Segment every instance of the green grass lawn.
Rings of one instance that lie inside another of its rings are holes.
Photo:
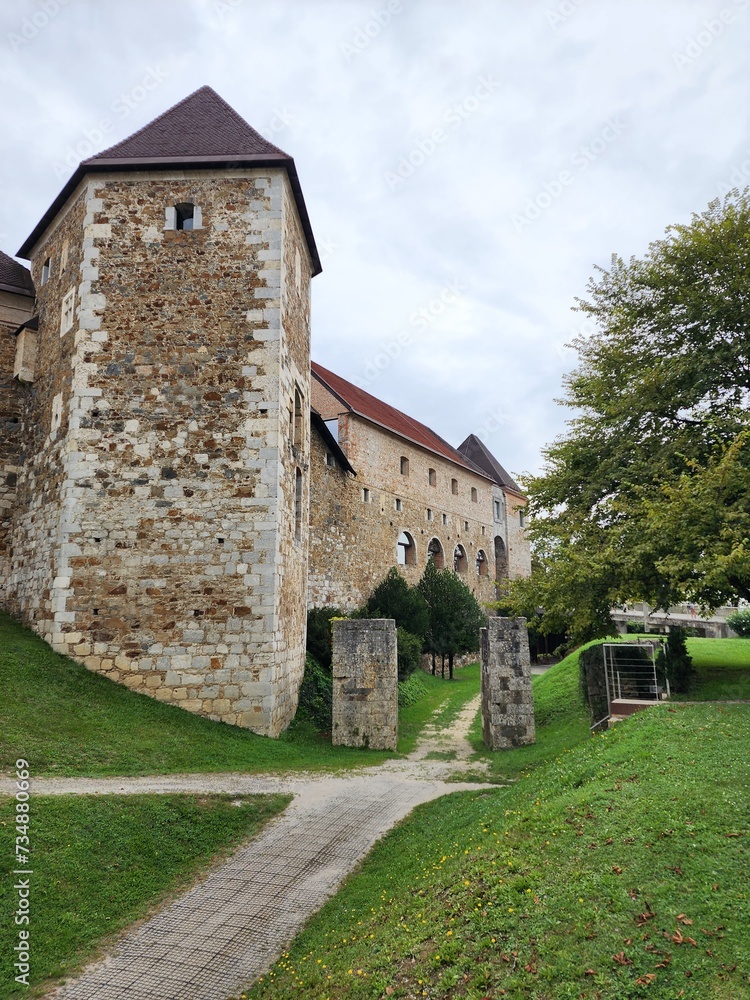
[[[286,805],[290,797],[281,795],[228,797],[222,796],[143,795],[139,796],[89,796],[33,797],[31,805],[30,839],[32,859],[30,925],[32,983],[37,986],[51,978],[68,976],[92,956],[103,939],[147,914],[155,903],[183,887],[210,862],[256,832]],[[13,950],[19,939],[12,915],[16,909],[14,844],[13,801],[0,799],[0,914],[0,1000],[40,995],[39,990],[14,983]]]
[[[744,638],[721,639],[691,638],[687,640],[688,651],[692,657],[696,675],[689,694],[677,696],[682,700],[700,701],[721,700],[750,700],[750,639]]]
[[[238,728],[207,720],[137,694],[52,651],[40,638],[1,614],[0,618],[0,772],[11,773],[17,757],[22,756],[31,762],[33,775],[134,775],[160,773],[237,771],[274,773],[297,770],[334,770],[381,763],[393,754],[334,746],[310,724],[296,722],[276,741]],[[418,703],[400,712],[400,752],[409,752],[426,717],[446,699],[450,703],[468,696],[461,671],[452,685],[425,674],[426,696]]]
[[[426,692],[415,705],[399,709],[399,729],[398,752],[407,755],[413,750],[420,732],[428,721],[440,728],[448,728],[465,704],[480,692],[480,665],[476,663],[468,666],[456,669],[454,679],[450,681],[426,673],[419,676]]]
[[[750,905],[748,892],[750,801],[750,706],[671,706],[664,704],[566,750],[507,788],[456,795],[423,806],[378,844],[361,869],[312,921],[264,980],[245,993],[253,1000],[406,997],[537,1000],[627,1000],[638,999],[747,1000],[750,996]]]

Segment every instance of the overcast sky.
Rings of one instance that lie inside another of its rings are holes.
[[[639,255],[673,223],[685,222],[732,186],[750,184],[750,0],[410,0],[267,0],[3,0],[0,10],[0,72],[4,79],[0,124],[2,186],[0,248],[13,255],[80,160],[119,141],[205,83],[210,85],[258,130],[294,157],[325,270],[313,283],[313,358],[426,423],[455,445],[476,432],[511,472],[538,471],[543,447],[564,431],[568,412],[554,402],[576,355],[564,346],[581,330],[582,318],[570,310],[597,265],[607,265],[612,254]]]

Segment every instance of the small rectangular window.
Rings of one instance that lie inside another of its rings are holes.
[[[371,502],[371,491],[367,488],[362,488],[362,498],[363,502],[367,503]]]
[[[431,487],[435,487],[437,479],[435,470],[431,468],[428,472],[429,484]]]
[[[519,519],[520,527],[524,527],[525,525],[525,513],[522,509],[519,512]]]
[[[60,264],[60,274],[64,273],[67,267],[68,259],[69,248],[69,244],[67,240],[65,240],[61,251]]]
[[[75,288],[71,288],[64,297],[62,302],[61,309],[60,334],[62,335],[70,330],[73,326],[75,309]]]
[[[464,531],[467,532],[469,531],[469,523],[468,521],[464,521]]]
[[[394,502],[394,506],[396,511],[401,512],[403,508],[402,505],[402,500],[398,498],[396,498]]]
[[[458,487],[458,481],[455,479],[451,479],[451,491],[453,495],[458,495],[459,490]]]
[[[471,490],[471,501],[475,503],[478,502],[478,493],[476,488],[472,487]]]
[[[446,526],[448,522],[447,515],[443,513],[442,516],[442,522],[443,526]]]
[[[330,452],[326,452],[325,459],[325,464],[330,467],[336,467],[336,462],[334,456]]]
[[[429,522],[433,521],[433,512],[431,509],[427,509],[426,512],[426,520]]]
[[[401,475],[408,476],[409,474],[409,461],[407,457],[402,456],[400,460],[400,469]]]
[[[497,522],[501,520],[501,502],[498,500],[494,500],[494,518]]]
[[[42,267],[41,280],[42,285],[46,284],[50,277],[51,271],[51,258],[48,257],[44,262]]]

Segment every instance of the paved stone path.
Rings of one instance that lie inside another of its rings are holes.
[[[309,775],[289,777],[233,775],[189,775],[93,779],[36,779],[33,794],[130,794],[148,792],[223,792],[234,794],[279,791],[293,792],[294,798],[286,810],[196,886],[122,940],[113,954],[85,969],[79,977],[51,994],[59,1000],[220,1000],[236,994],[268,969],[315,911],[331,896],[381,836],[423,802],[457,791],[488,786],[445,782],[458,765],[462,773],[473,768],[466,761],[472,750],[465,736],[480,704],[474,698],[447,732],[428,726],[411,757],[338,777]],[[455,761],[424,759],[435,752],[454,755]]]

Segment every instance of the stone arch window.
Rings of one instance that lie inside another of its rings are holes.
[[[400,471],[401,475],[405,476],[409,476],[409,459],[405,456],[401,456],[400,461]]]
[[[437,482],[436,470],[432,468],[428,469],[428,482],[431,487],[435,487]]]
[[[299,388],[295,386],[293,410],[293,445],[297,450],[302,450],[303,438],[303,419],[302,396]]]
[[[483,550],[479,549],[477,553],[476,558],[476,567],[477,575],[481,577],[486,577],[488,574],[488,563],[487,558]]]
[[[457,544],[454,549],[454,571],[462,574],[467,572],[468,562],[465,550],[461,544]]]
[[[451,481],[451,491],[453,495],[458,495],[459,490],[458,487],[458,482],[454,477]]]
[[[191,202],[181,202],[172,206],[168,206],[165,210],[165,229],[168,230],[188,231],[202,228],[202,211],[199,206]]]
[[[504,541],[500,536],[496,536],[494,541],[495,567],[495,580],[500,581],[508,578],[508,564],[506,547]]]
[[[526,518],[524,509],[519,509],[519,525],[522,529],[526,524]]]
[[[471,491],[471,501],[475,503],[479,502],[478,501],[478,492],[476,488],[472,486]]]
[[[432,538],[429,543],[427,552],[428,560],[429,561],[433,562],[437,569],[444,569],[444,554],[442,546],[440,542],[437,538]]]
[[[397,561],[398,565],[416,565],[416,548],[413,537],[407,532],[403,531],[399,535],[397,543]]]
[[[303,479],[301,470],[296,467],[295,474],[295,540],[300,541],[302,537],[303,499]]]

